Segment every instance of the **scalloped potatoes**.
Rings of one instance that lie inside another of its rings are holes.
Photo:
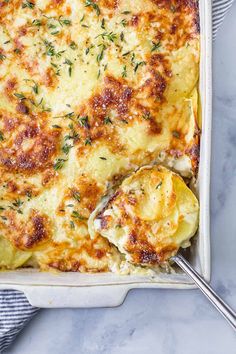
[[[98,207],[92,215],[89,223],[90,227],[90,233],[94,235],[98,233],[105,237],[118,248],[121,253],[125,255],[128,261],[136,264],[151,265],[161,264],[166,261],[177,252],[180,247],[186,247],[189,243],[190,238],[194,235],[198,226],[198,215],[199,207],[197,199],[191,190],[187,187],[182,178],[169,170],[161,166],[156,166],[152,167],[143,167],[129,177],[127,177],[109,200]]]
[[[182,0],[165,1],[149,0],[13,0],[0,2],[0,213],[0,268],[13,268],[33,264],[44,270],[56,269],[63,271],[94,272],[119,271],[124,256],[102,236],[97,234],[92,240],[88,228],[88,218],[112,186],[119,185],[124,178],[139,167],[155,163],[161,163],[187,178],[196,177],[198,168],[200,131],[198,121],[199,32],[198,17],[198,2]],[[159,226],[168,239],[174,230],[179,233],[177,202],[172,196],[173,180],[165,175],[161,189],[166,195],[164,201],[158,190],[152,195],[152,184],[146,192],[148,197],[142,196],[142,203],[136,208],[137,218],[144,218],[147,223],[162,216],[170,219],[170,225],[166,222]],[[174,211],[169,214],[170,206]]]

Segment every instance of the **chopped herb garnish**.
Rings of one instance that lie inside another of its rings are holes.
[[[2,132],[0,130],[0,141],[4,141],[4,137]]]
[[[145,61],[141,61],[141,62],[136,63],[134,68],[134,72],[136,73],[139,67],[147,64],[146,63]]]
[[[91,139],[90,137],[89,137],[85,139],[85,145],[91,145],[92,144]]]
[[[10,43],[10,40],[8,40],[2,44],[5,44],[3,45]]]
[[[85,7],[91,7],[95,10],[97,15],[99,16],[100,14],[100,9],[98,5],[92,0],[86,0],[85,3]]]
[[[54,29],[58,27],[57,26],[53,24],[48,24],[48,28],[50,29]]]
[[[63,19],[61,15],[58,20],[58,21],[63,28],[63,25],[70,26],[72,24],[71,20],[67,19]]]
[[[160,181],[156,187],[156,189],[160,189],[160,188],[162,184],[162,180],[161,183]]]
[[[108,117],[110,116],[106,116],[104,119],[104,124],[108,125],[106,124],[112,124],[112,122],[110,118]]]
[[[123,27],[127,26],[127,22],[128,24],[127,20],[123,19],[121,19],[123,20],[119,23],[122,24]]]
[[[31,191],[27,191],[26,194],[26,195],[30,200],[32,198],[32,194]]]
[[[52,43],[46,40],[45,39],[44,43],[46,47],[46,50],[45,54],[52,57],[52,56],[61,57],[61,54],[65,52],[65,50],[57,52],[56,52],[54,47]]]
[[[46,55],[50,56],[54,56],[56,53],[55,54],[55,49],[51,42],[49,42],[45,40],[44,43],[46,47]]]
[[[72,65],[73,64],[69,59],[65,59],[65,62],[64,63],[68,65]]]
[[[121,41],[124,41],[124,34],[125,33],[121,32],[120,37]]]
[[[60,69],[59,69],[57,64],[51,62],[51,64],[53,67],[53,68],[57,69],[55,70],[54,71],[57,76],[60,76]]]
[[[6,55],[5,55],[1,53],[0,54],[0,60],[2,61],[6,59]]]
[[[32,9],[36,6],[35,5],[34,3],[27,0],[23,3],[22,4],[22,8],[28,8]]]
[[[41,20],[36,19],[32,21],[32,25],[35,26],[36,26],[40,27],[42,24]]]
[[[151,116],[150,112],[145,112],[142,116],[142,118],[146,120],[150,120]]]
[[[74,139],[78,138],[79,135],[78,134],[75,130],[73,125],[72,123],[68,126],[70,129],[72,134],[70,135],[66,135],[64,138],[65,141],[72,139],[74,140]]]
[[[103,59],[104,51],[103,49],[98,55],[97,58],[97,62],[99,62]]]
[[[18,208],[22,206],[23,204],[23,203],[19,198],[15,200],[12,204],[14,206]]]
[[[79,202],[81,201],[80,193],[77,191],[73,191],[73,195],[72,193],[73,198]]]
[[[98,157],[102,160],[107,160],[107,158],[103,157]]]
[[[105,19],[103,17],[101,24],[101,28],[104,29],[105,29]]]
[[[106,48],[106,46],[104,45],[101,46],[101,51],[100,52],[97,56],[97,61],[99,64],[102,60],[104,56],[104,51]]]
[[[127,77],[127,67],[126,66],[127,65],[123,66],[122,76],[123,78]]]
[[[34,101],[30,99],[30,102],[36,107],[38,107],[42,104],[43,100],[43,96],[37,104],[35,101]]]
[[[34,93],[37,94],[39,93],[39,88],[37,83],[36,82],[32,88]]]
[[[74,138],[70,135],[67,135],[64,137],[65,141],[72,139]]]
[[[66,159],[58,158],[58,160],[54,163],[53,167],[55,171],[56,169],[56,171],[62,169],[62,166],[63,168],[65,162],[67,161]]]
[[[17,208],[16,210],[18,214],[23,214],[23,213],[20,209],[20,207],[25,203],[23,202],[18,198],[19,199],[15,199],[15,201],[11,204],[16,208]],[[15,210],[13,207],[9,206],[9,208]]]
[[[71,119],[74,115],[74,112],[70,112],[68,113],[63,117]]]
[[[74,139],[79,136],[78,135],[76,132],[72,123],[71,122],[68,126],[71,130],[73,134],[73,139]]]
[[[82,127],[89,128],[88,120],[88,116],[84,116],[80,117],[79,115],[78,120],[79,118],[79,122]]]
[[[131,11],[123,11],[122,14],[126,15],[131,13]]]
[[[23,100],[27,98],[21,93],[14,93],[14,97],[15,95],[18,99]]]
[[[176,138],[179,139],[180,137],[180,135],[178,131],[172,131],[172,135]]]
[[[69,76],[71,77],[72,73],[72,68],[73,64],[69,59],[65,59],[64,65],[65,64],[67,64],[69,66],[68,71]]]
[[[54,124],[56,125],[52,125],[52,127],[57,129],[61,129],[61,126]]]
[[[72,215],[71,213],[72,217],[73,217],[83,221],[83,220],[87,220],[87,218],[83,216],[78,212],[74,210],[73,209]]]
[[[161,47],[161,45],[160,41],[156,43],[152,41],[153,47],[152,45],[151,52],[153,52],[157,50]]]
[[[85,53],[87,55],[88,55],[91,49],[94,48],[94,45],[89,46],[91,47],[86,48]]]
[[[60,31],[56,30],[58,31],[51,32],[51,35],[56,35],[60,33]]]
[[[80,20],[80,23],[84,21],[85,17],[85,16],[84,14]]]
[[[17,55],[18,54],[22,52],[21,51],[19,48],[15,48],[14,51]]]
[[[95,37],[96,38],[102,37],[102,39],[107,39],[112,42],[114,42],[114,41],[117,37],[117,35],[113,32],[108,32],[110,33],[106,32],[104,32],[100,34]]]
[[[72,112],[65,114],[65,115],[53,117],[56,118],[67,118],[72,119],[73,115],[74,117],[74,112]]]
[[[77,44],[73,41],[72,41],[69,46],[72,50],[74,50],[78,48]]]
[[[73,145],[70,145],[66,143],[62,148],[62,150],[67,156],[69,153],[71,148],[73,148]]]
[[[75,229],[75,225],[73,221],[70,221],[70,227],[71,229]]]
[[[132,51],[127,51],[129,52],[125,52],[124,54],[121,55],[124,57],[130,54],[131,52]]]

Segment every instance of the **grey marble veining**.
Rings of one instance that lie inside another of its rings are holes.
[[[117,308],[94,309],[42,310],[30,323],[5,354],[118,354],[145,354],[149,353],[172,354],[236,354],[236,335],[230,327],[201,294],[198,290],[183,291],[169,290],[148,290],[134,290],[129,293],[123,305]],[[211,197],[212,253],[212,284],[228,303],[236,309],[236,20],[236,2],[232,8],[218,34],[214,47],[214,93],[212,163]]]

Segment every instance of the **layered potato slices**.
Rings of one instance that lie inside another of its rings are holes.
[[[88,272],[100,272],[119,271],[126,245],[125,238],[117,248],[103,236],[104,230],[92,237],[88,229],[88,219],[110,189],[120,185],[126,176],[143,166],[153,164],[162,164],[189,180],[197,176],[200,138],[198,90],[199,64],[199,21],[197,0],[0,0],[0,195],[0,268],[13,269],[20,267],[36,267],[42,270],[55,269],[61,271]],[[153,223],[153,235],[162,235],[168,244],[174,236],[176,248],[194,233],[197,223],[197,210],[192,215],[192,221],[180,220],[182,199],[186,198],[185,208],[197,208],[197,202],[181,179],[174,174],[169,175],[163,168],[158,174],[163,184],[161,188],[155,190],[153,182],[143,175],[148,188],[154,192],[156,210],[148,211],[149,201],[141,194],[136,218],[155,220],[163,207],[160,230],[155,232],[155,221],[144,221]],[[133,244],[133,252],[130,261],[135,262],[141,257]],[[123,219],[122,228],[115,228],[117,234],[127,235]],[[163,190],[166,194],[163,199],[170,207],[161,204],[160,195]],[[133,174],[121,187],[135,179]],[[146,241],[155,248],[155,239]],[[170,225],[165,223],[165,217],[170,219]],[[165,258],[169,251],[165,251],[161,257]],[[138,175],[147,171],[140,169]],[[176,195],[175,201],[171,196]]]

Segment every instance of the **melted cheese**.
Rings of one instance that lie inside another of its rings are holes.
[[[128,261],[134,263],[139,264],[150,265],[165,262],[178,251],[179,247],[189,245],[190,238],[195,234],[198,224],[198,202],[195,196],[180,177],[167,169],[159,165],[154,167],[144,167],[125,179],[114,195],[107,202],[103,202],[92,214],[89,221],[90,233],[92,235],[100,234],[105,237],[118,248],[120,252],[125,254]]]
[[[0,1],[0,203],[0,266],[11,269],[23,265],[27,262],[36,264],[42,269],[54,268],[64,271],[98,272],[120,269],[124,257],[99,234],[92,240],[88,231],[87,220],[103,196],[115,185],[120,184],[124,177],[144,164],[162,163],[188,178],[196,175],[199,155],[198,101],[197,88],[199,64],[199,35],[197,2],[190,0],[159,1],[155,0],[97,0],[93,1],[77,0],[13,0],[9,2]]]

